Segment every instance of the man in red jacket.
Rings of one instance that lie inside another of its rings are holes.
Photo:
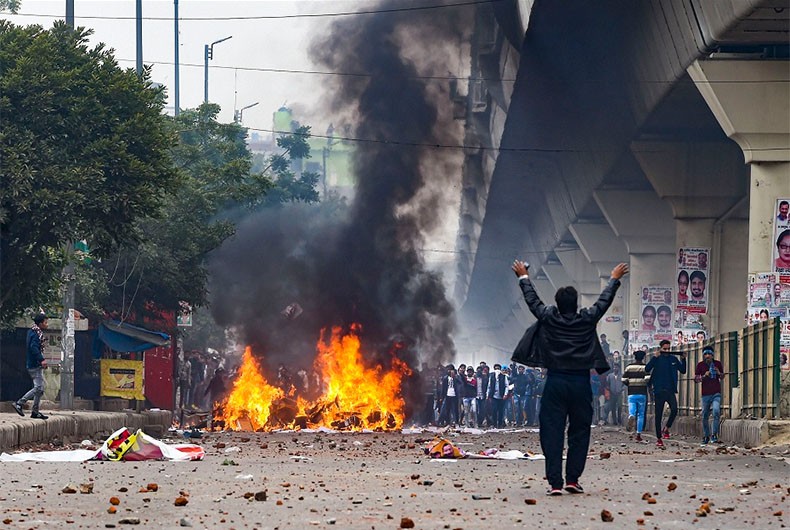
[[[697,364],[695,371],[695,381],[702,384],[702,413],[703,436],[702,446],[711,443],[718,443],[721,402],[721,381],[724,376],[723,368],[721,362],[714,359],[714,349],[710,346],[706,346],[703,350],[703,360]],[[708,421],[712,410],[713,414],[713,423],[712,432]]]

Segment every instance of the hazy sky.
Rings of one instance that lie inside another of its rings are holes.
[[[335,17],[255,18],[355,11],[376,5],[372,0],[358,0],[354,2],[289,0],[244,1],[179,0],[180,36],[180,108],[193,108],[202,102],[204,91],[204,45],[231,35],[233,39],[214,45],[214,59],[209,62],[209,99],[222,106],[221,121],[232,121],[234,110],[259,101],[259,106],[244,110],[244,125],[252,128],[271,129],[271,114],[286,101],[298,111],[312,114],[321,96],[321,87],[326,75],[254,71],[248,69],[315,70],[307,56],[312,34],[329,23]],[[135,0],[75,0],[75,24],[94,29],[93,43],[103,42],[114,50],[121,66],[134,68],[136,57]],[[143,62],[153,65],[153,80],[168,87],[169,106],[173,107],[174,89],[174,1],[143,0]],[[23,0],[19,15],[0,14],[19,25],[38,24],[49,28],[56,18],[65,18],[65,0]],[[326,123],[315,123],[321,132]],[[244,17],[244,19],[223,20],[232,17]]]

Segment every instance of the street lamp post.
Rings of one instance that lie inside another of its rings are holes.
[[[243,115],[243,111],[250,108],[255,106],[258,105],[258,101],[251,104],[246,106],[245,106],[238,110],[234,112],[234,119],[235,123],[240,124],[242,123]]]
[[[232,36],[229,36],[222,39],[215,41],[210,44],[206,44],[204,48],[204,103],[209,103],[209,84],[208,80],[209,76],[208,71],[208,66],[209,60],[213,59],[213,45],[223,42],[232,38]]]

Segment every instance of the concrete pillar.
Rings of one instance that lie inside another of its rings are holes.
[[[789,60],[711,60],[696,60],[688,69],[689,74],[727,136],[737,142],[743,152],[745,161],[750,165],[750,188],[748,266],[748,272],[762,272],[771,270],[774,207],[777,197],[790,196],[790,89],[788,78]]]
[[[673,218],[669,204],[661,200],[653,190],[595,190],[594,197],[613,232],[625,245],[628,253],[631,271],[628,279],[629,285],[627,296],[627,312],[626,329],[633,329],[633,322],[641,317],[641,287],[650,285],[661,286],[671,286],[674,280],[676,255],[674,249],[675,239]]]
[[[630,261],[625,244],[615,234],[609,224],[594,222],[579,222],[571,225],[568,229],[575,239],[580,250],[595,269],[599,278],[598,295],[608,282],[611,271],[617,263]],[[623,281],[616,297],[608,313],[599,324],[599,332],[606,334],[613,349],[622,350],[622,330],[628,329],[626,319],[628,314],[627,295],[630,278],[626,277]]]
[[[721,314],[725,313],[724,320],[729,322],[741,320],[745,307],[746,284],[740,280],[733,285],[723,285],[728,294],[735,290],[740,301],[734,304],[728,295],[728,303],[723,305],[720,294],[722,287],[721,276],[724,268],[739,268],[747,262],[745,253],[729,256],[730,262],[723,261],[721,231],[723,223],[731,221],[748,193],[748,167],[743,164],[741,151],[734,143],[726,140],[701,142],[655,141],[632,142],[631,149],[642,170],[660,198],[671,205],[675,231],[675,251],[682,247],[699,247],[711,249],[707,287],[708,291],[708,314],[703,320],[708,332],[714,334],[732,330],[720,327]],[[732,242],[744,248],[748,241]],[[676,287],[674,280],[670,286]]]
[[[771,271],[772,266],[772,253],[774,245],[774,211],[777,198],[782,197],[790,197],[790,162],[751,162],[750,211],[748,241],[749,241],[748,266],[748,273]]]

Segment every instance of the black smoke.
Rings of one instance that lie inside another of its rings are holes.
[[[356,142],[353,166],[358,182],[352,202],[344,209],[331,202],[317,205],[294,205],[260,211],[239,224],[237,235],[212,256],[212,312],[220,324],[237,327],[244,342],[253,345],[271,368],[281,363],[305,367],[311,365],[321,328],[361,323],[364,352],[380,362],[395,341],[403,343],[407,363],[414,367],[419,360],[430,363],[451,359],[455,352],[452,336],[455,328],[454,310],[446,295],[441,274],[455,274],[455,270],[432,271],[425,265],[423,250],[427,235],[439,225],[448,193],[459,194],[461,152],[434,147],[461,143],[461,126],[453,120],[447,80],[429,79],[425,76],[447,76],[448,56],[458,57],[463,32],[469,28],[474,7],[422,11],[403,11],[337,18],[314,42],[310,53],[318,64],[331,71],[362,73],[366,76],[339,76],[321,85],[331,94],[326,111],[329,116],[351,118],[353,137],[374,141]],[[295,301],[305,311],[295,319],[286,319],[280,312]],[[382,7],[402,8],[428,3],[399,1],[382,3]]]

